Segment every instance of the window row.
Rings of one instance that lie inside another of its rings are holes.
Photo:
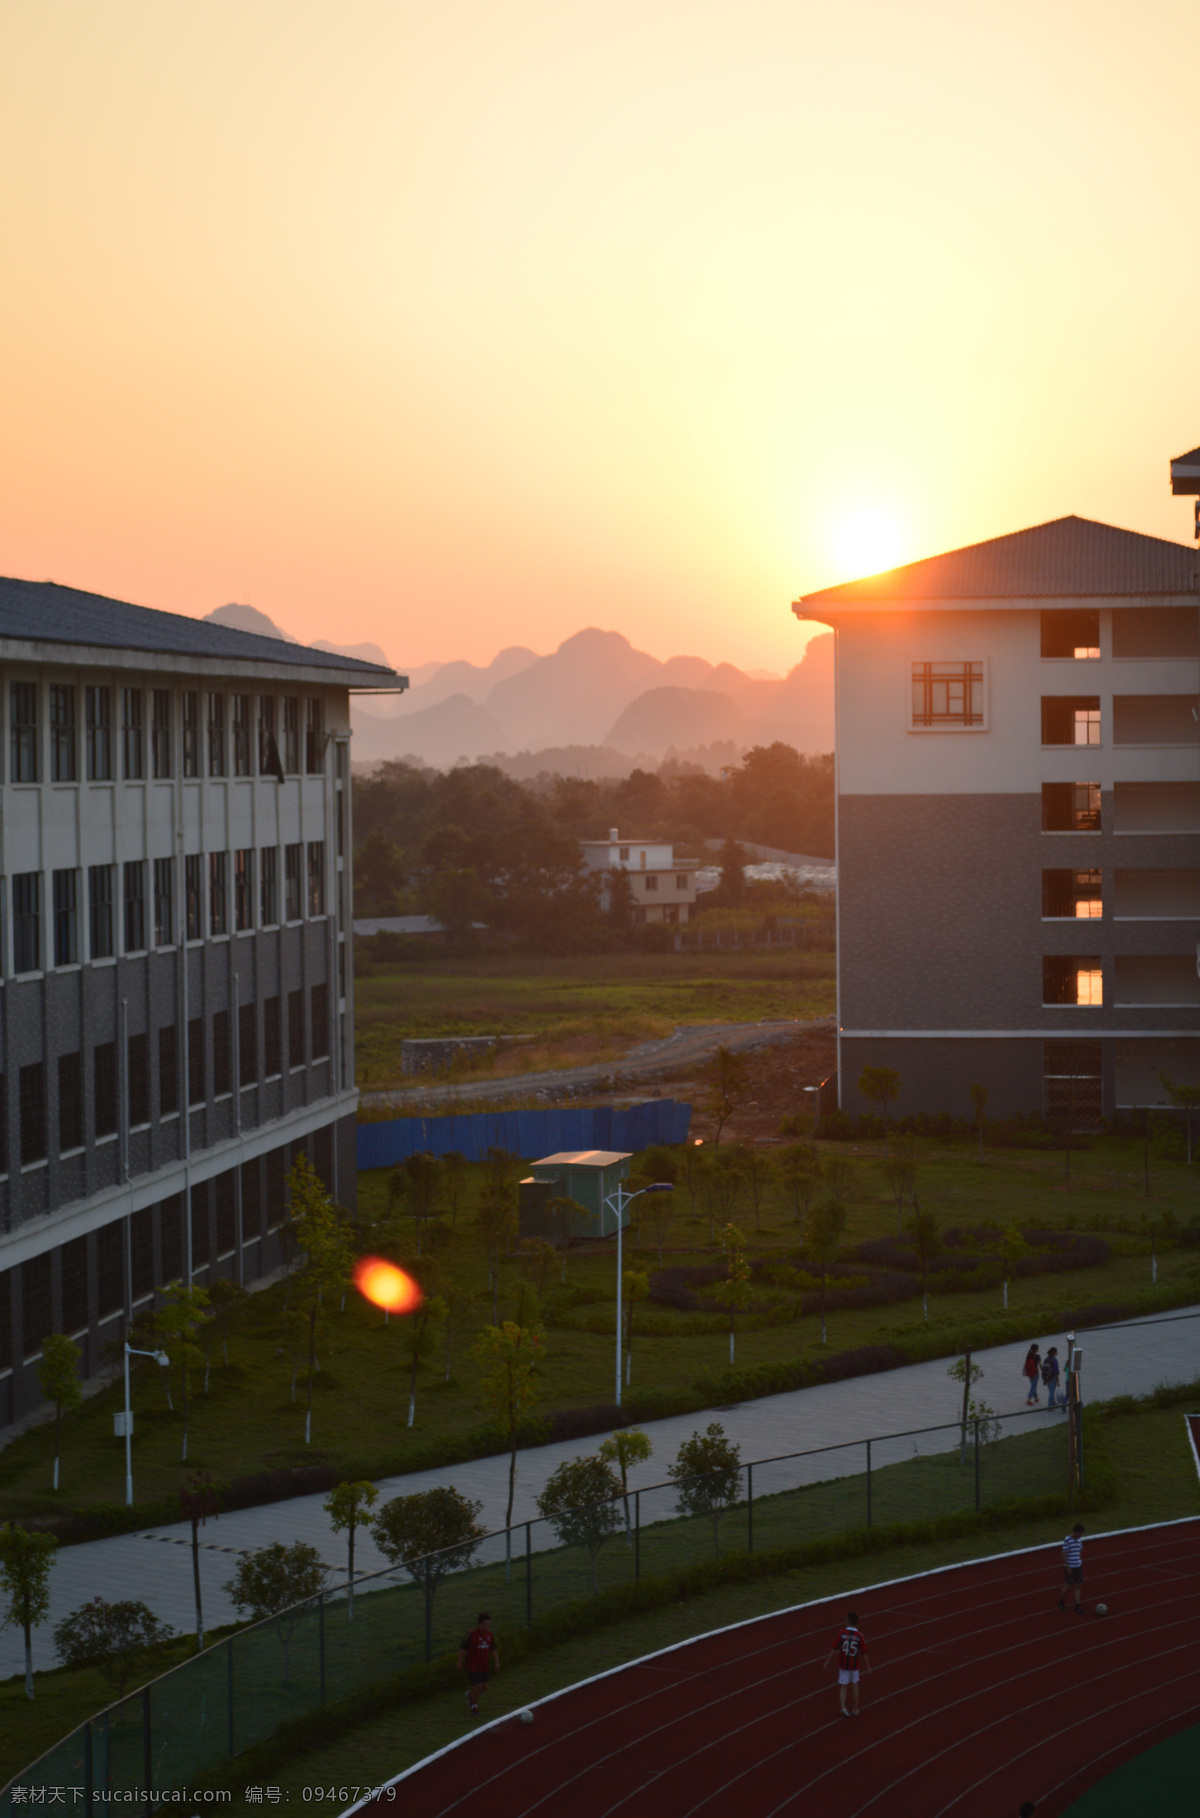
[[[43,928],[43,873],[15,874],[11,880],[12,968],[17,975],[81,962],[86,909],[87,957],[93,961],[174,944],[181,934],[189,941],[251,930],[323,915],[326,905],[324,841],[285,845],[281,899],[278,848],[186,855],[181,917],[175,902],[176,863],[170,857],[88,867],[85,905],[83,872],[72,868],[51,873],[49,931]]]
[[[49,781],[59,783],[99,781],[158,779],[262,775],[282,780],[286,775],[322,774],[327,743],[321,697],[232,694],[216,691],[125,688],[48,683],[46,714],[49,737]],[[17,784],[42,781],[41,684],[34,680],[9,683],[9,780]]]
[[[1115,1008],[1200,1009],[1200,979],[1197,975],[1195,947],[1189,952],[1170,954],[1119,954],[1105,962],[1099,955],[1055,955],[1043,957],[1042,1002],[1046,1006],[1102,1007],[1108,1000]],[[1110,981],[1105,985],[1105,970]]]
[[[123,1074],[116,1040],[95,1045],[90,1052],[93,1139],[99,1142],[116,1138],[122,1125],[128,1132],[151,1124],[152,1067],[157,1071],[157,1115],[164,1119],[180,1111],[180,1041],[176,1024],[127,1037]],[[260,1028],[257,1003],[239,1005],[236,1027],[228,1009],[188,1020],[186,1035],[185,1078],[188,1109],[202,1108],[210,1096],[217,1100],[232,1094],[235,1070],[241,1090],[257,1086],[260,1076]],[[286,1034],[289,1070],[327,1059],[330,1049],[328,985],[321,982],[310,989],[307,1019],[304,989],[287,993]],[[50,1148],[46,1062],[38,1062],[19,1068],[16,1161],[21,1168],[47,1161]],[[73,1154],[85,1146],[85,1053],[77,1050],[57,1057],[57,1153]],[[278,995],[262,1000],[261,1075],[267,1079],[281,1075],[284,1037],[282,998]],[[3,1113],[6,1100],[0,1075],[0,1173],[10,1170]]]

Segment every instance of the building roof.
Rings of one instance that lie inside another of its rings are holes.
[[[1070,516],[807,595],[792,608],[802,617],[819,617],[820,605],[940,601],[1167,596],[1197,593],[1197,554],[1190,546]]]
[[[1172,459],[1170,465],[1172,491],[1176,496],[1200,494],[1200,446],[1187,453]]]
[[[166,655],[242,661],[335,672],[339,681],[385,684],[397,680],[394,671],[342,655],[242,631],[217,623],[137,605],[53,583],[0,577],[0,639],[124,649]]]
[[[612,1152],[596,1150],[585,1150],[570,1152],[559,1152],[536,1160],[531,1165],[535,1167],[543,1167],[551,1165],[598,1168],[604,1169],[631,1158],[631,1152]]]

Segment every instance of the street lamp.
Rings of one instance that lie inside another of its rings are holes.
[[[131,1445],[133,1425],[130,1397],[130,1370],[129,1361],[131,1354],[151,1357],[162,1367],[168,1367],[170,1359],[164,1350],[149,1351],[137,1349],[124,1342],[124,1369],[125,1403],[124,1412],[114,1415],[114,1428],[116,1436],[124,1436],[126,1455],[126,1506],[132,1506],[133,1500]]]
[[[617,1223],[617,1280],[616,1303],[616,1405],[620,1407],[622,1399],[622,1260],[623,1211],[632,1201],[646,1193],[673,1192],[673,1183],[662,1182],[651,1184],[631,1194],[626,1193],[622,1184],[618,1183],[615,1193],[606,1197],[603,1204],[614,1211]]]

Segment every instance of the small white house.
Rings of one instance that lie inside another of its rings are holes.
[[[580,842],[587,869],[606,873],[621,869],[629,873],[635,923],[662,922],[673,925],[687,923],[695,906],[698,859],[677,859],[671,842],[622,840],[614,827],[606,840],[588,840]],[[608,908],[609,896],[606,878],[601,887],[602,907]]]

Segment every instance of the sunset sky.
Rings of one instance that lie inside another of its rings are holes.
[[[507,0],[101,0],[6,0],[0,15],[0,396],[0,573],[51,579],[197,615],[232,599],[255,604],[300,637],[377,641],[400,667],[527,644],[544,651],[587,624],[624,631],[639,647],[783,670],[803,648],[789,600],[847,576],[1071,512],[1186,541],[1192,514],[1168,493],[1167,460],[1200,441],[1200,381],[1193,328],[1200,269],[1195,172],[1198,13],[1195,0],[907,0]]]

